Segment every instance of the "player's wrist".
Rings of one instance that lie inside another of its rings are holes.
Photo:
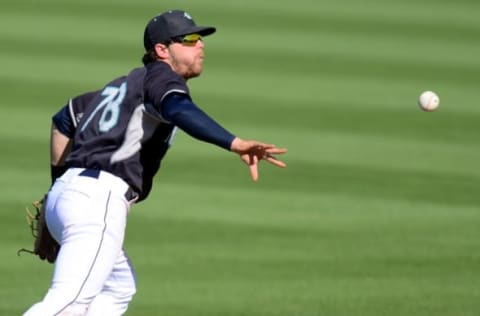
[[[243,140],[238,137],[234,137],[230,145],[230,151],[240,154],[242,151],[241,145],[243,141]]]

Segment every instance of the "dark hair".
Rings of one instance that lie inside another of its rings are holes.
[[[156,50],[152,49],[148,51],[143,55],[142,60],[143,64],[146,65],[150,63],[154,62],[157,60],[157,56],[155,51]]]

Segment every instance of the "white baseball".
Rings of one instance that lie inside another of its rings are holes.
[[[435,92],[431,91],[425,91],[423,92],[422,92],[418,100],[418,104],[422,110],[427,111],[429,112],[434,111],[438,108],[440,101],[438,96]]]

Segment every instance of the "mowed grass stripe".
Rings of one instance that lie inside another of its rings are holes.
[[[438,19],[429,23],[425,21],[412,20],[412,18],[407,15],[411,12],[411,8],[404,12],[404,16],[397,19],[393,19],[386,13],[383,17],[375,16],[332,14],[321,12],[305,16],[301,14],[295,15],[290,12],[280,15],[276,11],[271,13],[258,11],[252,12],[248,7],[235,13],[242,12],[249,15],[251,19],[248,24],[247,28],[259,30],[263,32],[268,31],[274,32],[279,29],[285,28],[285,24],[289,26],[281,36],[277,33],[277,38],[279,39],[288,34],[294,32],[298,34],[317,34],[317,36],[310,38],[312,42],[320,37],[318,35],[329,32],[340,34],[347,34],[350,36],[374,36],[372,37],[381,36],[400,39],[420,38],[434,40],[432,41],[450,40],[454,43],[466,43],[477,38],[480,32],[480,28],[472,22],[470,25],[456,25],[452,27],[443,23]],[[243,15],[234,14],[228,20],[229,25],[241,25]]]
[[[74,81],[70,82],[66,80],[51,82],[45,80],[41,81],[34,78],[25,78],[21,76],[9,76],[0,77],[0,85],[4,88],[3,95],[9,101],[0,107],[0,114],[7,115],[13,119],[0,126],[0,130],[9,130],[8,134],[13,136],[19,133],[26,133],[43,138],[44,124],[50,124],[44,120],[51,117],[61,106],[66,104],[70,97],[77,95],[85,91],[89,91],[100,86],[100,82],[96,85],[89,79],[84,79],[80,84]],[[29,130],[7,129],[23,121],[25,126],[29,126]],[[10,111],[11,107],[17,107],[19,111]],[[29,92],[19,95],[18,90]],[[71,76],[63,74],[67,78]]]
[[[219,17],[238,12],[244,13],[236,17],[239,21],[244,14],[249,13],[256,20],[277,18],[281,16],[289,16],[291,20],[295,17],[303,17],[303,22],[312,24],[305,24],[316,26],[322,24],[322,17],[342,17],[347,20],[360,21],[362,20],[381,23],[419,25],[428,26],[440,24],[439,21],[447,21],[453,28],[462,27],[479,28],[477,19],[474,10],[480,6],[473,0],[458,1],[454,4],[447,1],[425,0],[421,2],[411,0],[393,3],[393,2],[386,3],[378,0],[369,0],[360,2],[352,0],[339,2],[329,1],[319,2],[315,0],[302,0],[300,5],[294,2],[285,3],[280,6],[273,0],[259,2],[248,1],[226,3],[221,7],[212,5],[209,11],[215,16]],[[286,28],[284,23],[281,28],[289,29],[293,27],[301,28],[301,24],[297,23]],[[252,5],[257,9],[253,13],[251,9]],[[213,0],[209,0],[213,4],[217,3]]]
[[[278,130],[263,130],[257,129],[255,134],[260,134],[278,145],[289,148],[289,152],[282,159],[288,164],[288,168],[283,170],[277,169],[265,163],[260,166],[261,181],[268,187],[270,181],[278,182],[278,186],[286,185],[287,189],[296,184],[293,180],[299,180],[311,170],[311,176],[306,178],[305,185],[318,182],[328,186],[329,180],[322,178],[322,171],[333,177],[334,171],[345,165],[346,170],[338,174],[339,186],[342,178],[348,170],[358,168],[366,173],[365,184],[370,177],[367,170],[376,170],[379,182],[390,181],[394,183],[397,174],[412,177],[412,181],[417,175],[426,182],[429,176],[454,179],[458,177],[476,182],[480,174],[476,167],[478,151],[470,145],[458,146],[432,142],[409,142],[405,139],[392,139],[362,135],[342,134],[331,133],[325,134],[321,137],[314,137],[311,133],[305,132],[291,135]],[[175,143],[165,162],[166,170],[162,171],[159,177],[161,183],[166,175],[170,174],[169,170],[185,167],[188,171],[185,176],[204,172],[218,174],[217,181],[235,182],[241,180],[248,183],[249,179],[246,168],[230,157],[223,151],[212,149],[209,145],[198,143],[181,133]],[[188,163],[185,158],[193,153],[200,159],[205,160],[205,164],[200,164],[195,168],[187,167]],[[221,178],[228,169],[237,177],[232,180]],[[206,161],[214,161],[216,168],[212,171]],[[323,188],[312,186],[309,191],[321,192]],[[457,189],[454,185],[448,190],[454,195]],[[168,181],[175,181],[176,176],[172,176]],[[421,192],[424,188],[418,185],[417,190]],[[329,172],[330,165],[337,166]],[[309,145],[311,150],[305,150]],[[476,187],[473,182],[472,190]],[[297,177],[298,171],[302,174]],[[199,179],[195,177],[192,181]],[[303,184],[298,185],[303,188]]]
[[[52,93],[57,93],[54,88],[57,82],[64,84],[75,84],[82,86],[90,85],[90,89],[97,89],[115,77],[123,75],[132,68],[140,64],[135,60],[126,61],[122,62],[113,60],[98,60],[90,59],[86,61],[81,58],[73,58],[66,56],[51,56],[42,58],[41,63],[37,60],[27,60],[22,56],[18,56],[4,55],[0,54],[0,58],[5,62],[5,71],[0,74],[1,79],[11,78],[14,80],[22,80],[32,82],[38,81],[52,83]],[[18,67],[21,65],[29,71],[22,72],[18,72]]]
[[[39,40],[44,39],[48,41],[54,39],[63,40],[67,43],[74,41],[76,39],[83,41],[89,41],[90,45],[97,43],[112,42],[124,43],[135,42],[142,43],[142,35],[145,21],[129,21],[109,19],[103,19],[99,17],[79,16],[63,16],[53,15],[40,16],[36,14],[27,15],[4,14],[0,14],[3,26],[13,25],[21,18],[24,22],[23,27],[12,30],[3,28],[0,32],[0,37],[28,41],[29,37],[33,37]]]
[[[2,13],[10,16],[14,15],[35,16],[45,18],[50,17],[57,18],[61,17],[74,19],[78,17],[87,18],[103,19],[109,23],[115,21],[123,21],[127,23],[133,20],[138,20],[147,21],[153,13],[151,3],[139,1],[133,3],[129,1],[117,1],[113,4],[106,1],[71,1],[67,3],[60,1],[42,1],[42,3],[37,3],[30,1],[18,1],[4,0],[5,9]],[[84,22],[89,21],[85,18]]]
[[[66,3],[63,1],[53,0],[44,0],[41,4],[29,1],[25,1],[21,2],[13,0],[4,0],[5,8],[5,13],[14,14],[29,14],[41,16],[45,16],[52,15],[58,17],[91,17],[110,21],[121,20],[128,23],[133,20],[141,21],[146,24],[149,19],[160,12],[171,9],[185,9],[192,13],[198,21],[205,20],[212,15],[210,12],[211,7],[218,4],[212,1],[210,7],[205,0],[201,4],[196,1],[186,1],[181,4],[173,0],[167,0],[160,3],[153,3],[149,1],[139,1],[119,0],[114,2],[106,1],[91,1],[93,0],[77,1],[73,0]]]
[[[94,62],[99,60],[112,61],[120,63],[128,63],[135,60],[140,65],[143,54],[142,44],[138,42],[130,42],[116,43],[113,41],[105,40],[94,43],[87,39],[82,40],[72,37],[67,41],[62,38],[51,40],[40,39],[33,37],[24,41],[19,41],[15,38],[7,38],[2,41],[5,43],[5,49],[2,49],[2,53],[6,55],[24,56],[27,60],[30,53],[29,49],[33,46],[36,46],[35,54],[37,60],[50,59],[52,56],[67,57],[73,60],[67,62],[73,63],[77,60],[82,61],[82,63],[89,67],[90,62]],[[121,51],[121,54],[112,54],[112,45],[115,45],[115,49]],[[84,46],[91,46],[95,49],[91,51],[85,51]]]
[[[341,193],[347,196],[372,197],[382,196],[394,199],[427,202],[439,204],[474,206],[480,202],[480,198],[476,193],[479,177],[474,175],[412,170],[397,170],[386,167],[376,167],[358,164],[350,165],[342,163],[314,162],[301,162],[293,160],[290,164],[289,168],[282,172],[265,167],[261,172],[263,185],[272,190],[279,190],[291,195],[297,192],[309,192],[313,194],[322,192]],[[243,185],[241,181],[248,181],[247,170],[243,168],[233,168],[221,162],[224,158],[212,158],[207,161],[199,161],[195,167],[189,166],[187,160],[177,157],[175,161],[168,161],[169,168],[176,170],[183,168],[184,172],[168,179],[162,180],[176,183],[187,182],[220,187],[225,186],[235,187]],[[208,172],[212,165],[216,165],[216,172]],[[228,172],[233,180],[227,180],[224,175]]]
[[[459,44],[452,44],[446,47],[443,41],[439,41],[410,38],[406,40],[402,40],[388,36],[371,36],[367,38],[351,36],[342,36],[334,32],[298,35],[294,32],[282,34],[282,42],[275,38],[275,31],[270,32],[263,32],[256,37],[241,40],[233,45],[225,45],[224,42],[228,36],[224,34],[225,39],[210,38],[206,41],[207,51],[226,64],[230,60],[241,60],[248,50],[248,43],[253,41],[258,49],[248,54],[250,67],[257,67],[259,62],[264,62],[267,71],[271,71],[271,67],[277,65],[277,71],[281,71],[291,75],[298,75],[319,72],[329,73],[336,69],[340,74],[349,71],[355,72],[358,68],[366,73],[363,75],[367,77],[374,73],[397,76],[395,71],[410,72],[413,81],[428,75],[432,76],[445,71],[456,73],[465,72],[466,76],[473,71],[479,71],[480,64],[475,57],[475,52],[480,51],[480,45],[475,45],[471,43]],[[303,43],[308,43],[308,50],[301,50],[297,47]],[[438,52],[432,57],[420,52],[434,51]],[[284,47],[285,41],[299,44]],[[242,30],[234,30],[227,33],[241,34]],[[281,50],[282,54],[271,54],[277,50]]]
[[[268,185],[248,183],[242,187],[233,187],[228,190],[221,190],[222,194],[218,194],[219,190],[209,186],[205,191],[199,192],[195,183],[170,183],[163,182],[157,184],[164,194],[173,197],[160,206],[156,201],[150,200],[138,205],[134,210],[139,217],[152,223],[165,220],[207,223],[220,227],[223,223],[237,227],[246,227],[260,233],[264,230],[283,232],[302,232],[323,235],[326,239],[341,235],[346,239],[355,234],[370,233],[374,236],[381,235],[383,230],[395,223],[396,230],[392,230],[392,234],[400,233],[405,234],[416,231],[421,232],[430,224],[437,235],[445,229],[453,234],[454,228],[444,227],[452,225],[460,226],[465,224],[465,237],[476,231],[474,220],[478,215],[475,207],[458,206],[453,214],[451,207],[428,202],[412,203],[408,200],[391,199],[387,196],[379,195],[374,198],[369,197],[347,196],[339,192],[317,192],[313,194],[308,191],[291,194],[287,194]],[[196,205],[204,211],[200,212],[195,208],[189,207],[189,201],[179,202],[175,198],[183,195],[181,188],[191,193]],[[477,241],[463,237],[461,233],[456,238],[452,238],[451,242],[461,242],[467,247],[475,245]],[[266,194],[271,198],[271,202],[260,207],[256,207]],[[293,257],[310,255],[299,250]],[[231,235],[249,239],[249,235]],[[431,235],[428,240],[435,241],[437,236]],[[393,248],[388,250],[389,253],[396,253],[397,249]],[[208,234],[209,238],[214,236],[213,232]],[[213,201],[217,207],[210,207]],[[383,237],[388,240],[390,233]]]

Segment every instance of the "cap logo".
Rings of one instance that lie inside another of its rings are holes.
[[[188,13],[184,12],[184,17],[190,20],[192,20],[192,18]]]

